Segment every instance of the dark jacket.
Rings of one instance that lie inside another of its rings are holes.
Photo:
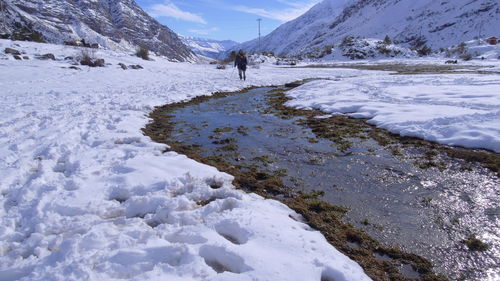
[[[248,61],[247,63],[247,58],[243,55],[238,54],[235,59],[234,66],[237,66],[238,68],[239,69],[245,71],[247,67]]]

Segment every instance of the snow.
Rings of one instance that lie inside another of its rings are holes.
[[[98,50],[94,56],[106,59],[107,66],[102,68],[68,69],[72,60],[63,60],[68,56],[78,56],[81,50],[75,47],[0,40],[0,50],[10,46],[23,52],[31,59],[18,61],[10,55],[0,54],[0,179],[0,280],[307,280],[370,280],[359,266],[331,246],[321,234],[301,222],[299,215],[281,203],[237,190],[231,184],[232,176],[173,152],[164,153],[166,145],[154,143],[140,131],[149,122],[148,115],[154,107],[220,91],[232,91],[255,85],[274,85],[312,77],[348,76],[360,71],[277,68],[264,64],[258,69],[249,68],[246,82],[239,81],[232,69],[218,70],[212,65],[173,63],[162,57],[154,57],[155,61],[144,61],[128,53]],[[58,60],[43,61],[35,59],[35,54],[53,53]],[[143,65],[143,70],[121,70],[119,63]],[[205,205],[196,202],[210,202]]]
[[[413,135],[448,144],[485,148],[500,152],[499,74],[393,75],[383,72],[342,69],[314,69],[278,67],[266,62],[247,71],[248,81],[240,81],[232,69],[217,70],[214,65],[169,62],[165,57],[154,57],[154,61],[144,61],[130,54],[99,49],[95,55],[109,63],[103,68],[69,69],[70,63],[65,57],[79,55],[81,49],[74,47],[0,40],[0,50],[9,47],[23,51],[31,60],[16,61],[11,55],[0,54],[0,188],[0,280],[338,280],[370,280],[359,266],[331,246],[320,233],[301,222],[301,217],[281,203],[237,190],[231,184],[232,176],[173,152],[164,152],[166,145],[155,143],[141,133],[141,129],[149,122],[148,115],[154,107],[220,91],[232,91],[251,86],[276,85],[307,78],[325,78],[332,79],[311,82],[289,92],[292,106],[320,109],[328,113],[370,118],[373,124],[406,135]],[[479,66],[499,68],[498,60],[472,61]],[[56,61],[34,60],[35,54],[54,53]],[[143,65],[143,70],[121,70],[119,63]],[[404,63],[429,63],[433,61],[416,60]]]
[[[379,75],[347,77],[338,79],[334,81],[317,81],[306,84],[287,93],[293,100],[289,101],[287,105],[300,108],[315,108],[331,114],[345,114],[357,118],[368,118],[370,123],[398,134],[405,136],[413,136],[444,144],[472,148],[482,148],[500,153],[500,76],[496,74],[481,75],[477,74],[415,75]]]

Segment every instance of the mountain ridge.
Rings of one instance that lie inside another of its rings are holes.
[[[140,46],[147,47],[150,51],[164,55],[170,59],[177,61],[192,61],[196,59],[196,55],[186,46],[182,42],[174,32],[167,27],[162,25],[145,12],[132,0],[11,0],[3,4],[8,32],[21,27],[26,27],[42,34],[47,41],[60,44],[64,42],[84,39],[89,42],[113,49],[133,50]]]
[[[482,36],[499,36],[496,27],[500,25],[500,3],[494,0],[442,0],[438,1],[430,0],[345,0],[341,1],[333,0],[324,0],[296,19],[282,25],[272,32],[261,39],[261,50],[256,39],[243,43],[232,49],[240,48],[250,52],[263,51],[272,52],[278,55],[301,55],[331,45],[339,44],[346,36],[358,36],[381,39],[388,35],[399,43],[409,46],[420,44],[426,44],[432,48],[438,48],[447,47]]]
[[[187,46],[196,54],[216,59],[220,57],[226,51],[239,44],[238,42],[231,40],[218,40],[202,38],[182,36],[179,36],[183,43]]]

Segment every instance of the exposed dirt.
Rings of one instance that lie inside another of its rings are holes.
[[[352,64],[329,64],[325,65],[312,65],[297,67],[295,68],[333,68],[352,69],[367,70],[390,71],[395,72],[394,74],[398,75],[419,74],[490,74],[500,74],[500,72],[494,71],[489,71],[479,70],[486,68],[485,66],[469,65],[443,64],[444,65],[426,64],[418,64],[414,65],[402,64],[382,64],[378,65]]]

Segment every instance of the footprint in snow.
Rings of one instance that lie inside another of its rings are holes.
[[[224,220],[215,226],[216,232],[227,240],[234,244],[240,245],[247,243],[251,234],[250,232],[244,229],[236,222],[228,220]]]
[[[235,254],[228,251],[222,247],[205,245],[201,247],[199,253],[202,258],[204,258],[206,264],[218,273],[228,272],[237,273],[241,273],[253,270],[253,269],[245,263],[243,258]]]

